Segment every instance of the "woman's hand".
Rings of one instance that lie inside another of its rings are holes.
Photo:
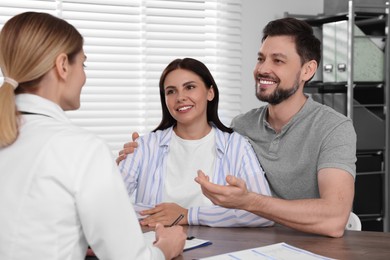
[[[166,228],[161,224],[157,223],[155,228],[156,236],[156,240],[154,246],[158,247],[164,254],[166,259],[171,259],[176,257],[182,253],[185,243],[187,237],[183,230],[183,227],[177,226]]]
[[[187,217],[188,213],[188,209],[182,207],[175,203],[162,203],[155,206],[154,208],[140,211],[140,215],[144,216],[149,215],[140,221],[141,225],[148,226],[154,226],[158,223],[162,223],[163,225],[168,226],[172,224],[176,220],[180,214],[184,214],[184,218],[177,224],[180,225],[184,225],[188,224]]]

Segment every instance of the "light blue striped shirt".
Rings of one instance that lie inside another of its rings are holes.
[[[173,128],[171,127],[162,131],[152,132],[140,137],[137,141],[138,147],[133,154],[129,154],[126,159],[121,162],[119,167],[129,195],[131,197],[135,191],[135,203],[152,207],[157,204],[164,202],[163,194],[164,182],[164,177],[166,173],[166,165],[170,142],[172,136]],[[263,171],[252,147],[248,141],[242,136],[237,133],[231,133],[223,132],[214,126],[216,138],[216,152],[217,156],[215,166],[215,170],[211,181],[217,184],[226,185],[226,176],[230,174],[245,180],[249,191],[271,196],[271,192]],[[189,225],[203,225],[215,227],[232,227],[239,226],[256,227],[273,225],[273,222],[249,212],[243,210],[229,209],[214,205],[209,206],[196,206],[188,208],[188,221]]]

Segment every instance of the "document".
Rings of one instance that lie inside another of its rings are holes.
[[[212,243],[212,242],[208,240],[206,240],[195,238],[190,238],[192,239],[187,239],[185,243],[184,250],[185,251],[205,246],[213,244]],[[149,231],[144,233],[143,232],[146,243],[153,244],[153,243],[155,240],[155,232],[153,231]]]
[[[327,260],[334,260],[334,259],[312,253],[308,251],[295,247],[285,243],[278,243],[267,246],[255,248],[223,254],[205,258],[202,258],[202,260],[260,260],[264,259],[283,260],[320,260],[318,259]]]

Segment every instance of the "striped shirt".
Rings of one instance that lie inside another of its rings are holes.
[[[164,202],[163,194],[164,184],[164,177],[166,173],[166,164],[169,147],[173,131],[172,127],[161,131],[151,132],[137,139],[138,147],[133,154],[129,154],[126,159],[121,162],[119,167],[128,192],[129,196],[133,196],[134,191],[135,206],[142,205],[141,207],[152,207],[157,204]],[[223,132],[214,126],[216,137],[216,152],[217,156],[216,160],[214,174],[213,172],[211,182],[222,185],[226,185],[226,177],[228,174],[241,178],[246,182],[248,190],[257,193],[270,196],[271,192],[263,171],[251,145],[245,138],[237,133],[231,133]],[[195,206],[188,208],[188,221],[189,225],[203,225],[217,227],[234,227],[245,226],[249,227],[270,226],[273,222],[249,212],[242,210],[224,208],[216,205],[209,206]]]

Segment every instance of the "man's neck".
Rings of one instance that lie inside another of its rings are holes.
[[[267,121],[276,132],[279,133],[283,127],[290,121],[292,117],[298,113],[304,105],[307,99],[307,97],[302,93],[297,93],[286,100],[285,100],[279,104],[275,105],[268,104],[268,110]]]

